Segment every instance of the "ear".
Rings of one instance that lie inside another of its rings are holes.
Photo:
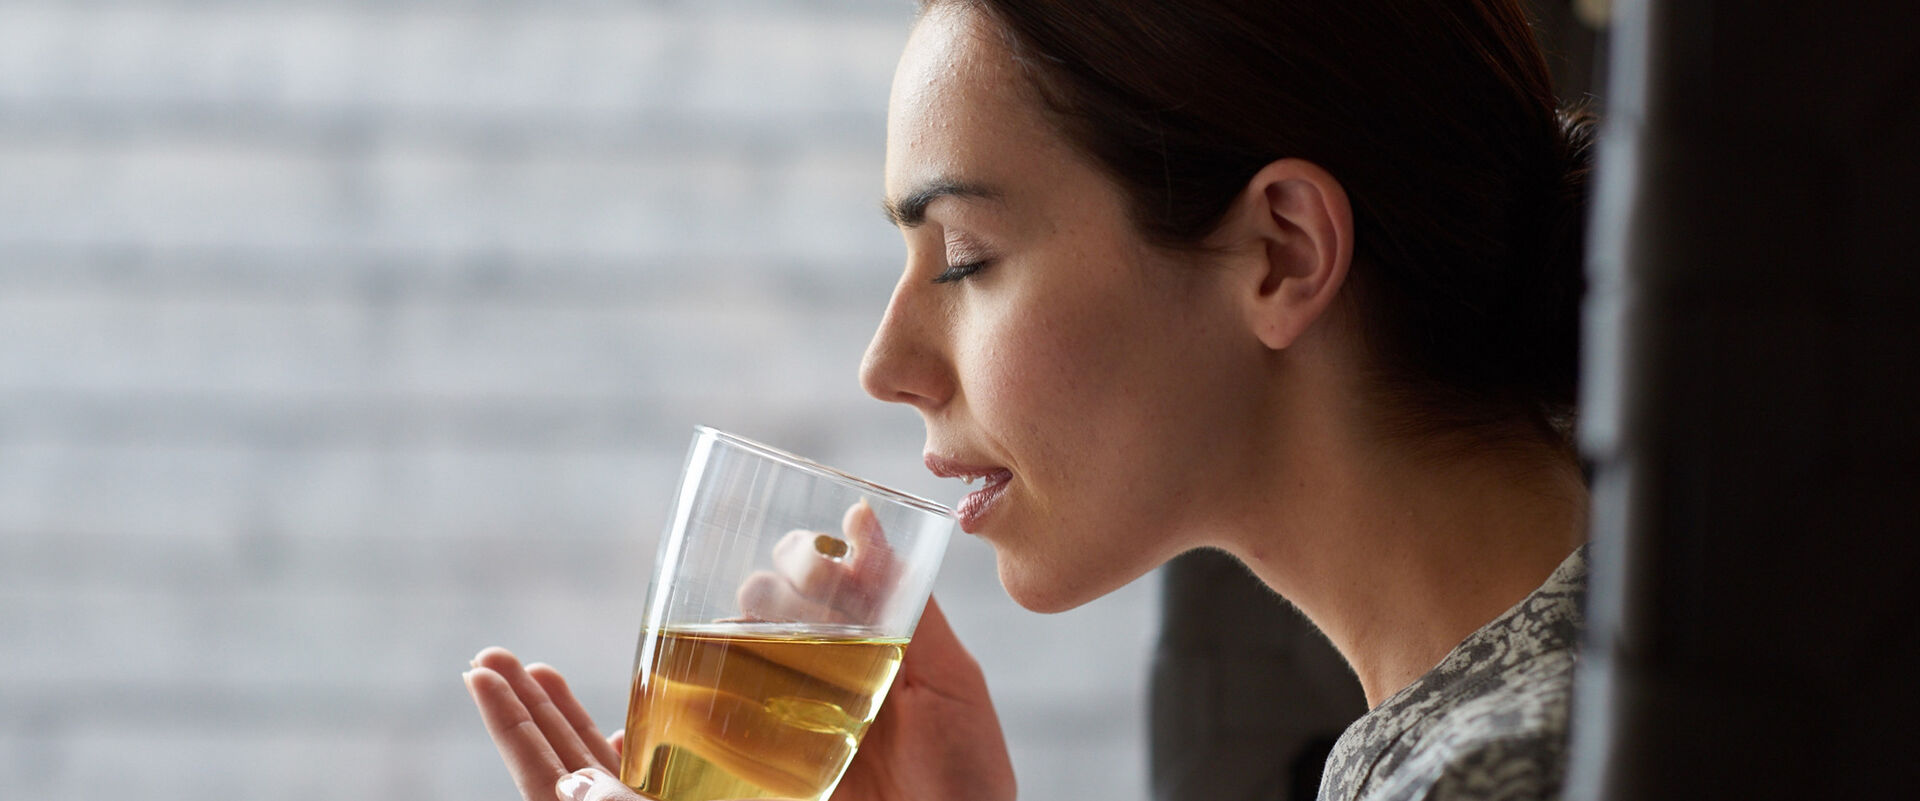
[[[1230,254],[1241,277],[1235,285],[1249,324],[1265,346],[1277,351],[1291,346],[1327,311],[1345,281],[1352,257],[1353,229],[1351,208],[1343,187],[1327,171],[1312,163],[1291,157],[1270,163],[1253,176],[1210,239]]]

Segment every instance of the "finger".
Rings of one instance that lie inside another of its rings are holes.
[[[601,770],[590,768],[577,771],[561,778],[552,791],[563,801],[647,801],[611,775]]]
[[[607,736],[606,740],[616,757],[616,765],[624,754],[624,728]]]
[[[823,535],[811,531],[797,530],[787,534],[774,546],[772,554],[775,570],[803,595],[829,603],[841,584],[850,577],[849,567],[838,558],[822,552],[818,541]]]
[[[562,714],[585,746],[591,750],[594,761],[603,767],[611,768],[618,767],[619,753],[607,744],[605,736],[600,733],[582,704],[576,698],[562,675],[549,665],[538,663],[527,667],[527,672],[541,687],[555,706]]]
[[[843,518],[842,530],[853,544],[852,561],[854,570],[863,576],[888,576],[895,562],[893,550],[887,541],[876,514],[866,500],[862,499],[849,508]]]
[[[508,768],[511,776],[527,801],[543,801],[551,795],[555,782],[568,772],[510,685],[497,673],[487,668],[476,668],[462,676],[479,709],[483,722]]]
[[[567,770],[575,770],[596,764],[596,758],[572,725],[540,685],[528,674],[514,655],[504,648],[492,647],[482,651],[473,661],[474,666],[487,668],[496,673],[508,683]]]
[[[738,589],[737,600],[743,615],[752,620],[771,622],[843,622],[843,616],[832,607],[803,596],[781,575],[767,571],[759,571],[748,577]]]
[[[842,521],[843,532],[854,545],[849,565],[854,580],[850,583],[851,590],[834,602],[852,621],[873,624],[878,611],[889,595],[898,572],[897,560],[874,511],[867,501],[863,499],[849,508]]]

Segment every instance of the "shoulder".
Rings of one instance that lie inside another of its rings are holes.
[[[1523,735],[1485,739],[1452,753],[1431,772],[1417,776],[1418,781],[1409,783],[1402,792],[1389,792],[1384,796],[1412,801],[1545,801],[1559,798],[1564,778],[1564,744],[1544,737]],[[1414,771],[1408,771],[1405,778],[1416,778]]]
[[[1345,732],[1329,757],[1320,793],[1321,801],[1420,801],[1558,799],[1565,766],[1566,738],[1582,616],[1579,603],[1585,586],[1585,546],[1571,554],[1543,585],[1522,602],[1468,637],[1432,670],[1364,716]]]
[[[1384,801],[1538,801],[1559,798],[1563,778],[1574,658],[1565,652],[1535,659],[1446,711],[1411,747],[1402,762],[1369,798]]]

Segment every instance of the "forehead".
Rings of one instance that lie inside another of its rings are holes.
[[[1048,150],[1059,146],[1039,109],[1038,97],[994,28],[975,11],[952,5],[938,5],[928,11],[914,28],[896,71],[889,107],[886,168],[889,193],[940,178],[988,184],[1017,173],[1022,163],[1045,157]]]

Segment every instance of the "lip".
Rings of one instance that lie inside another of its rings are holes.
[[[1002,497],[1013,478],[1011,470],[999,467],[975,465],[929,453],[925,455],[925,464],[930,472],[942,478],[985,479],[984,486],[968,494],[956,505],[955,513],[962,530],[970,534],[978,533],[982,522],[998,500]]]

